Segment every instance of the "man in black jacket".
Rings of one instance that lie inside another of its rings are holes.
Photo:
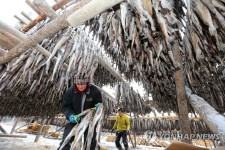
[[[68,89],[64,95],[62,106],[64,113],[66,116],[66,118],[71,122],[66,125],[63,136],[62,141],[59,146],[61,146],[63,142],[72,129],[76,124],[80,122],[80,116],[76,116],[83,111],[94,107],[98,108],[99,103],[102,103],[102,96],[100,91],[94,86],[90,84],[88,79],[82,79],[84,78],[80,79],[75,79],[75,85]],[[95,150],[96,144],[96,132],[94,132],[94,133],[91,144],[91,150]],[[74,138],[71,138],[70,142],[66,144],[62,150],[70,150],[71,143],[72,143]],[[86,139],[88,131],[87,129],[84,134],[84,140],[86,143]]]

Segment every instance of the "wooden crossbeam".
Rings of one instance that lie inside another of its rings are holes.
[[[14,137],[19,138],[27,138],[27,135],[20,135],[6,134],[0,134],[0,137],[12,137],[16,138]]]
[[[55,19],[50,22],[43,27],[35,33],[30,37],[27,37],[24,41],[20,43],[9,51],[9,53],[6,53],[8,54],[1,57],[0,58],[0,65],[4,64],[10,61],[16,57],[17,57],[22,53],[28,49],[32,47],[36,44],[40,42],[46,38],[54,34],[69,25],[67,21],[66,20],[67,17],[75,11],[80,8],[87,4],[87,3],[91,1],[92,0],[83,0],[73,5],[69,10],[65,11],[62,15]]]
[[[42,12],[52,20],[58,17],[58,15],[56,13],[49,5],[45,0],[34,0],[33,2],[35,6],[41,10],[41,12]]]
[[[42,14],[39,10],[40,13],[39,16],[32,21],[27,25],[22,28],[23,31],[26,32],[28,31],[38,23],[43,20],[46,19],[46,16],[43,12]],[[68,0],[62,0],[60,1],[54,5],[52,7],[53,10],[55,11],[61,8],[70,1]],[[36,9],[36,6],[35,7]]]

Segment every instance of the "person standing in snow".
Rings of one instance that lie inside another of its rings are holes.
[[[65,92],[63,100],[62,105],[63,110],[66,117],[70,122],[66,125],[63,136],[60,146],[62,145],[65,139],[68,135],[74,126],[81,121],[81,118],[77,115],[87,109],[94,108],[98,109],[99,104],[102,103],[102,96],[100,91],[94,86],[90,84],[89,85],[89,80],[84,78],[77,78],[79,79],[75,79],[75,84]],[[92,140],[90,150],[95,150],[97,146],[96,139],[96,132],[95,130]],[[71,138],[70,142],[65,145],[62,150],[70,150],[71,144],[75,138]],[[86,142],[88,131],[87,129],[84,134],[84,141]]]
[[[129,133],[130,128],[130,124],[129,117],[124,113],[124,109],[120,108],[118,110],[118,115],[116,119],[116,121],[113,127],[113,130],[116,129],[116,138],[115,142],[116,146],[119,150],[122,150],[122,145],[121,147],[120,140],[122,136],[124,146],[125,148],[125,150],[128,150],[128,141],[127,136]]]

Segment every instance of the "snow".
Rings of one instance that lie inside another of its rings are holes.
[[[0,137],[0,150],[37,150],[56,150],[60,142],[60,140],[58,139],[52,139],[44,138],[41,136],[38,142],[34,143],[34,138],[35,140],[36,135],[32,134],[20,133],[14,133],[12,134],[25,135],[28,137],[26,138],[21,138],[3,137],[5,138]],[[5,123],[1,123],[1,126],[8,132],[6,133],[10,133],[11,130],[13,125],[13,122],[7,122]],[[21,122],[20,122],[17,127],[19,127],[23,125],[25,123]]]
[[[148,146],[138,145],[137,148],[132,148],[131,144],[130,146],[129,144],[129,150],[165,150],[165,148],[160,148]],[[102,141],[100,145],[100,146],[104,148],[108,148],[110,150],[119,150],[115,147],[115,143],[113,142]]]
[[[61,139],[53,139],[45,138],[42,136],[40,136],[39,141],[35,143],[34,142],[36,135],[32,134],[22,133],[16,133],[16,132],[12,134],[25,135],[28,137],[26,138],[20,138],[4,137],[0,137],[0,150],[55,150],[58,148],[59,144],[61,141]],[[101,136],[101,141],[99,145],[104,148],[106,148],[110,150],[117,150],[117,149],[114,142],[107,142],[106,139],[108,134],[109,136],[109,133],[102,133]],[[129,150],[164,150],[164,148],[152,147],[150,146],[138,145],[137,148],[131,148],[132,146],[129,142]],[[1,124],[1,126],[8,132],[6,133],[10,133],[11,130],[15,121],[16,120],[13,120],[9,121],[3,121]],[[19,122],[17,126],[17,128],[22,126],[26,123],[24,122]]]

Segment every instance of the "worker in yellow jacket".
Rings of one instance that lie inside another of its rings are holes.
[[[127,136],[129,133],[130,128],[130,124],[129,117],[125,114],[123,109],[121,108],[119,109],[118,110],[118,115],[116,119],[116,121],[113,127],[113,129],[116,129],[116,138],[115,142],[116,146],[119,150],[123,150],[122,149],[120,142],[121,137],[122,137],[124,146],[125,148],[125,150],[128,150],[128,143]]]

